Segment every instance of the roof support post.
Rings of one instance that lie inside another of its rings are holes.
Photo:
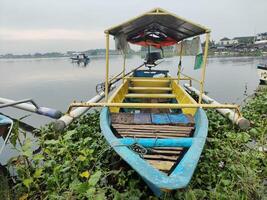
[[[179,59],[178,70],[177,74],[178,76],[178,81],[177,81],[179,85],[181,77],[181,72],[182,58],[183,43],[182,41],[181,43],[179,55]]]
[[[205,47],[204,52],[203,64],[202,69],[202,75],[200,85],[200,90],[199,103],[203,102],[202,101],[202,95],[204,92],[204,85],[206,70],[207,63],[208,51],[209,46],[210,32],[207,32],[206,35]]]
[[[109,82],[108,84],[109,78],[109,33],[106,33],[106,73],[105,88],[105,101],[108,102],[108,98],[109,86]]]
[[[123,67],[122,76],[123,80],[122,78],[124,84],[125,80],[124,77],[125,79],[125,74],[126,62],[126,55],[124,52],[123,57]]]

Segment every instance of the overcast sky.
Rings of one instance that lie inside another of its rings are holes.
[[[230,38],[238,36],[249,36],[261,32],[267,32],[267,0],[181,0],[93,0],[0,0],[0,54],[11,53],[22,54],[27,53],[59,51],[64,52],[71,50],[85,50],[93,48],[104,48],[104,35],[103,30],[156,7],[160,7],[197,23],[204,25],[212,30],[212,39],[217,40],[225,36]]]

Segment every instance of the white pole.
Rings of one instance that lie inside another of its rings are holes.
[[[248,120],[243,117],[240,117],[237,112],[236,114],[233,110],[229,109],[225,109],[217,108],[216,110],[221,114],[226,117],[241,128],[242,129],[247,129],[250,125],[250,124],[249,120]],[[218,105],[220,105],[220,103],[204,94],[202,94],[202,100],[209,104]],[[185,88],[191,92],[193,92],[199,96],[200,96],[200,91],[193,87],[188,84],[184,84]]]
[[[32,112],[37,112],[37,108],[33,105],[26,103],[22,103],[20,104],[11,106],[13,107],[27,111]],[[3,104],[8,104],[15,103],[16,101],[9,99],[4,98],[0,98],[0,103]]]
[[[56,119],[60,118],[62,115],[61,111],[55,109],[44,107],[39,107],[32,99],[28,99],[16,101],[9,99],[4,98],[0,98],[0,108],[9,107],[14,107],[23,110],[35,113],[46,116]],[[33,104],[26,103],[24,102],[29,102]]]
[[[89,110],[92,107],[79,107],[73,110],[68,114],[66,114],[59,119],[55,122],[54,123],[54,129],[58,131],[60,131],[62,130],[70,124],[74,119],[78,118]],[[98,94],[92,98],[88,101],[85,103],[94,103],[98,102],[104,98],[105,96],[105,92],[100,92],[102,93]],[[116,87],[115,85],[111,85],[110,90],[111,91]]]

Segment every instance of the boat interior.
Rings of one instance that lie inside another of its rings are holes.
[[[136,139],[140,138],[155,139],[168,139],[193,137],[195,127],[194,114],[196,112],[196,108],[171,109],[167,108],[119,108],[110,107],[111,121],[111,127],[115,136],[118,138],[132,138]],[[164,70],[141,70],[134,72],[133,77],[128,78],[110,100],[110,102],[139,103],[175,103],[179,102],[184,103],[196,103],[177,83],[175,80],[168,76],[168,71]],[[188,148],[178,147],[161,147],[147,148],[145,149],[140,146],[131,145],[130,148],[137,153],[150,164],[157,169],[167,174],[170,174],[188,150]]]

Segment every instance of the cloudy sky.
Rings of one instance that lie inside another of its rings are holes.
[[[156,7],[161,7],[169,11],[198,23],[204,25],[212,30],[212,39],[217,40],[225,36],[230,37],[254,35],[259,32],[267,32],[267,25],[266,21],[267,17],[267,0],[189,0],[96,0],[0,0],[0,54],[11,53],[19,54],[41,52],[41,53],[54,51],[65,52],[69,50],[86,50],[92,48],[104,48],[104,35],[103,30]]]

